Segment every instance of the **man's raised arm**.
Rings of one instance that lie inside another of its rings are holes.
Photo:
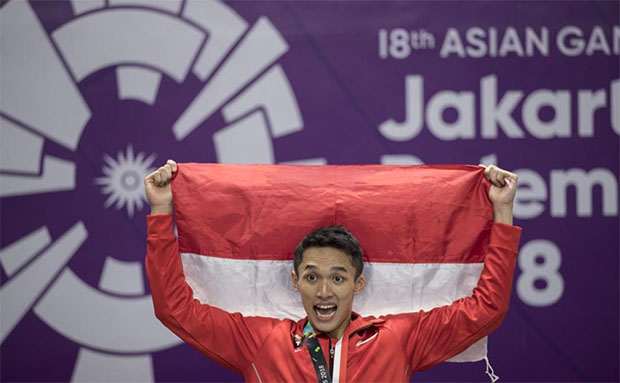
[[[220,364],[241,374],[249,367],[264,339],[279,322],[276,318],[244,317],[239,313],[231,314],[215,307],[203,304],[193,298],[193,291],[185,281],[182,264],[178,250],[178,242],[173,230],[173,207],[171,186],[172,174],[177,171],[177,164],[169,159],[167,164],[145,177],[145,188],[148,201],[151,207],[151,214],[147,218],[148,231],[147,244],[146,270],[153,299],[155,314],[161,322],[183,340]]]
[[[517,182],[517,175],[489,165],[485,171],[485,176],[492,184],[488,195],[493,205],[494,221],[491,229],[490,240],[485,254],[484,265],[479,281],[471,296],[460,299],[447,306],[442,306],[426,312],[422,311],[411,314],[387,315],[386,325],[401,337],[404,349],[410,362],[410,372],[428,369],[454,356],[499,327],[508,310],[521,229],[512,225],[513,215],[512,211]]]

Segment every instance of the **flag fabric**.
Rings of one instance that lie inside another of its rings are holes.
[[[306,234],[322,226],[343,225],[359,240],[364,252],[366,289],[354,299],[354,311],[364,316],[413,312],[449,304],[455,300],[471,295],[480,275],[493,219],[492,206],[488,196],[490,184],[484,177],[482,167],[465,165],[415,166],[351,165],[306,166],[302,165],[237,165],[181,163],[172,183],[180,252],[187,281],[192,288],[196,299],[231,312],[239,312],[245,315],[298,319],[306,316],[300,298],[292,286],[291,275],[293,254],[296,247]],[[476,361],[486,357],[486,337],[450,360],[455,361]]]

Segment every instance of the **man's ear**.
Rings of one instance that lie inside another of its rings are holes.
[[[292,282],[293,288],[297,291],[299,291],[299,285],[298,287],[299,280],[295,271],[296,270],[292,270],[291,273]]]
[[[355,283],[354,291],[354,295],[356,295],[362,292],[365,287],[366,281],[364,276],[362,275],[360,275]]]

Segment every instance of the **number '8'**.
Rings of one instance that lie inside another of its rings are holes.
[[[406,29],[400,28],[395,29],[391,30],[389,35],[390,37],[389,52],[392,57],[399,59],[405,58],[409,56],[411,52],[411,49],[409,43],[409,34]]]
[[[564,282],[559,270],[561,263],[561,254],[559,249],[553,242],[546,240],[532,240],[522,247],[519,257],[518,264],[522,272],[517,281],[517,292],[521,300],[532,306],[548,306],[554,304],[561,298],[564,288]],[[547,283],[545,287],[539,288],[534,285],[537,280],[541,280]],[[537,263],[537,258],[543,261]]]

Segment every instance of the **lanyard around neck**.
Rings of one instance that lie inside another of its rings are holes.
[[[316,373],[317,375],[318,383],[331,383],[332,379],[326,360],[323,353],[318,339],[312,326],[309,321],[304,328],[304,334],[303,338],[307,348]]]

